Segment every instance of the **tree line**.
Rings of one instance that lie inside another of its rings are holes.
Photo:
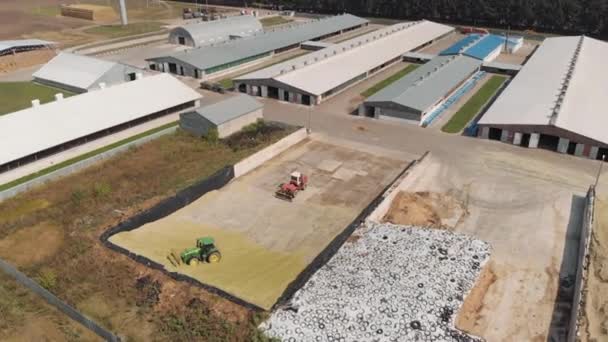
[[[425,19],[456,24],[515,29],[564,34],[583,34],[603,38],[608,37],[608,0],[255,0],[259,4],[266,4],[270,7],[331,14],[346,12],[361,16],[365,16],[412,20]],[[241,6],[245,3],[252,6],[252,2],[240,0],[215,0],[208,3],[237,5]]]

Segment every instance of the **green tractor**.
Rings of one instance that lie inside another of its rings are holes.
[[[176,253],[172,252],[169,259],[174,266],[176,266],[182,263],[192,266],[196,266],[199,262],[218,263],[221,259],[221,254],[219,250],[215,245],[215,240],[211,237],[205,237],[197,239],[196,247],[187,248],[179,254],[179,259],[176,255]]]

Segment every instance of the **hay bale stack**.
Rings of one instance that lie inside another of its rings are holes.
[[[105,22],[114,21],[118,19],[118,15],[112,7],[108,6],[95,5],[83,4],[74,4],[72,5],[61,5],[61,15],[65,16],[94,21]]]

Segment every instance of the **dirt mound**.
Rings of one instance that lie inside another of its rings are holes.
[[[472,333],[480,317],[480,313],[483,307],[484,298],[489,288],[496,281],[497,277],[494,272],[492,262],[485,266],[480,275],[475,286],[467,296],[456,318],[456,327],[460,330],[470,333]]]
[[[393,201],[389,210],[382,221],[403,225],[411,225],[447,229],[454,228],[466,213],[465,205],[454,197],[449,194],[442,194],[427,192],[417,192],[413,193],[407,192],[399,192]]]
[[[0,56],[0,74],[2,73],[11,72],[19,69],[46,63],[56,55],[55,51],[51,49],[43,49],[41,50],[37,50],[22,52],[18,53],[14,55],[10,55]]]

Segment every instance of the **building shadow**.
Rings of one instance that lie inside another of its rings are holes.
[[[565,236],[565,241],[562,256],[562,260],[559,271],[559,279],[557,295],[555,299],[551,323],[547,335],[547,342],[559,342],[567,340],[573,303],[576,275],[578,267],[578,254],[586,202],[586,198],[582,196],[573,195],[571,204],[570,215]]]

